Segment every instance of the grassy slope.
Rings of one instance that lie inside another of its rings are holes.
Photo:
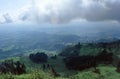
[[[119,79],[120,77],[120,73],[118,73],[114,70],[116,70],[116,68],[112,66],[102,66],[102,65],[97,68],[100,69],[101,74],[97,74],[93,72],[92,73],[93,69],[89,69],[81,72],[73,71],[68,71],[63,63],[62,58],[63,57],[58,57],[58,59],[56,60],[49,59],[48,63],[53,66],[58,73],[62,75],[62,77],[60,77],[54,78],[50,71],[48,70],[43,71],[41,65],[36,64],[31,62],[27,56],[23,57],[16,57],[12,58],[16,61],[19,60],[24,63],[25,63],[25,64],[27,67],[27,73],[22,75],[14,75],[8,74],[4,75],[2,74],[0,75],[0,79]],[[102,50],[100,49],[102,48],[95,47],[83,46],[81,49],[81,54],[84,55],[93,55],[99,53],[98,51]],[[120,49],[117,49],[117,55],[119,55],[120,53]],[[116,49],[115,47],[112,51],[116,54]],[[12,78],[13,77],[15,78]]]
[[[43,71],[41,67],[41,65],[35,64],[30,61],[27,57],[21,57],[23,58],[16,57],[18,58],[14,58],[14,60],[20,60],[20,61],[25,63],[27,67],[27,73],[22,75],[14,75],[8,74],[4,75],[2,74],[0,75],[0,79],[119,79],[120,77],[120,73],[118,73],[114,70],[116,70],[116,68],[112,66],[107,66],[101,65],[97,68],[100,69],[101,74],[98,74],[94,73],[92,68],[84,71],[79,72],[78,71],[76,75],[75,73],[75,76],[73,71],[68,71],[65,67],[61,59],[61,57],[57,57],[59,58],[57,60],[53,60],[51,59],[47,62],[49,63],[53,66],[58,73],[62,75],[61,77],[56,77],[58,78],[53,77],[53,76],[50,70],[47,70]]]

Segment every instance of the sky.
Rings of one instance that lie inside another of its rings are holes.
[[[89,22],[96,23],[100,22],[107,23],[115,23],[119,24],[120,20],[120,0],[0,0],[0,24],[4,24],[9,23],[13,24],[20,23],[18,24],[31,23],[35,23],[42,24],[40,23],[61,24],[68,24],[72,23]]]

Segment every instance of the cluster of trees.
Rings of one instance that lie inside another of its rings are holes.
[[[53,55],[55,56],[51,56],[51,59],[55,60],[56,58],[57,60],[57,55]]]
[[[80,54],[80,50],[82,45],[79,43],[75,45],[70,47],[65,48],[60,54],[60,55],[66,57],[62,60],[64,60],[65,64],[68,69],[79,70],[83,70],[87,68],[94,67],[95,69],[97,65],[100,64],[112,64],[113,60],[113,53],[107,51],[108,49],[107,50],[108,44],[104,43],[100,43],[96,45],[95,43],[95,45],[103,49],[100,53],[95,56],[88,55],[86,56],[81,56]]]
[[[87,68],[94,67],[96,67],[97,63],[96,65],[95,57],[93,56],[78,56],[74,57],[70,56],[72,57],[68,57],[64,59],[63,59],[67,68],[70,70],[83,70]]]
[[[26,66],[22,63],[19,61],[13,62],[13,60],[5,60],[5,61],[0,63],[0,72],[5,74],[10,72],[10,73],[18,75],[25,73],[26,73]]]
[[[73,56],[78,56],[80,54],[80,50],[82,46],[80,43],[79,41],[79,43],[73,46],[68,46],[64,49],[63,49],[59,55],[62,56],[68,57]]]
[[[39,52],[35,54],[30,54],[29,56],[30,60],[34,62],[35,63],[43,63],[47,62],[48,58],[47,54],[46,54],[43,52],[39,53]]]
[[[96,60],[98,63],[107,64],[112,64],[113,60],[113,53],[107,52],[107,50],[105,48],[103,51],[96,56]]]
[[[120,61],[119,61],[116,67],[116,70],[119,74],[120,72]]]
[[[44,71],[45,69],[49,70],[48,69],[50,70],[52,75],[55,77],[61,76],[60,75],[60,74],[56,72],[55,68],[51,65],[49,64],[43,64],[42,66]]]
[[[77,57],[73,56],[67,57],[63,59],[67,68],[71,70],[82,70],[93,67],[96,68],[98,64],[112,64],[113,58],[112,59],[113,54],[111,53],[106,52],[106,50],[103,50],[101,53],[96,56],[92,56],[86,55],[88,56],[75,56]]]

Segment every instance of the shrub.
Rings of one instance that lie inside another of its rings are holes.
[[[25,73],[26,73],[26,68],[24,64],[18,61],[17,62],[13,62],[13,60],[7,60],[1,63],[0,64],[0,72],[4,74],[10,73],[19,75]]]
[[[82,70],[93,67],[96,68],[97,65],[100,64],[107,64],[105,65],[110,64],[112,64],[113,60],[113,53],[109,53],[105,50],[104,49],[101,53],[96,56],[92,56],[86,55],[88,56],[73,56],[67,57],[63,59],[67,68],[69,69],[76,70]]]
[[[62,50],[60,54],[58,55],[66,57],[73,56],[79,56],[80,52],[80,50],[82,46],[79,42],[78,44],[77,44],[73,46],[68,46]]]
[[[39,53],[39,52],[35,54],[30,54],[29,57],[33,62],[38,63],[43,63],[47,62],[48,58],[48,56],[43,52]]]

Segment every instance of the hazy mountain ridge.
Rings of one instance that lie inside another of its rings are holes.
[[[81,28],[78,27],[80,26],[68,26],[56,27],[46,26],[42,27],[34,26],[34,28],[31,24],[31,26],[15,26],[9,25],[5,26],[1,26],[0,33],[0,49],[2,50],[1,53],[1,57],[5,57],[10,56],[14,53],[14,54],[18,54],[25,53],[25,51],[33,50],[36,49],[53,50],[60,50],[66,46],[66,45],[71,44],[75,44],[79,42],[84,43],[91,43],[106,42],[110,42],[115,41],[120,39],[119,30],[120,27],[116,26],[113,28],[111,27],[107,29],[107,28],[103,26],[99,27],[92,26],[86,27],[88,26],[81,26]],[[7,53],[6,55],[3,53]]]

